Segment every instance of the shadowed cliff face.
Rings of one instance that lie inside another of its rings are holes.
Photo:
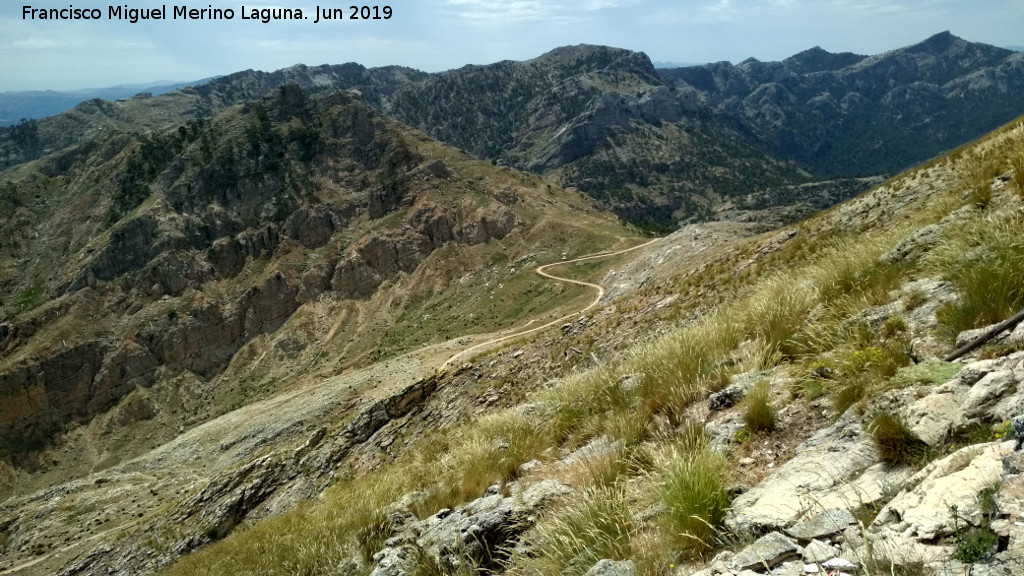
[[[18,465],[34,470],[36,454],[74,425],[86,426],[135,390],[161,386],[185,375],[199,387],[215,385],[242,349],[274,340],[300,308],[340,306],[340,310],[370,310],[382,284],[393,299],[396,285],[417,274],[439,249],[481,246],[507,237],[521,225],[526,196],[543,193],[548,208],[589,211],[574,195],[540,185],[539,180],[481,164],[379,116],[356,95],[341,92],[314,98],[296,85],[286,85],[259,101],[227,110],[215,118],[142,137],[116,133],[67,157],[49,156],[6,175],[2,185],[13,216],[4,226],[18,230],[0,249],[3,264],[0,287],[20,298],[4,303],[0,325],[0,415],[0,453]],[[350,328],[355,345],[348,366],[373,347],[364,323],[383,331],[391,320],[368,315]],[[287,359],[310,355],[311,337],[302,333],[280,338],[274,349]],[[457,261],[450,275],[430,282],[430,290],[440,290],[478,264]],[[148,395],[145,410],[121,410],[153,417]],[[571,226],[588,226],[585,214]],[[538,191],[513,191],[524,183]],[[506,250],[498,243],[481,251]]]

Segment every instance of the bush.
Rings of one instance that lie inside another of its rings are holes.
[[[930,448],[915,434],[911,430],[903,419],[888,413],[881,413],[874,417],[870,423],[868,429],[880,458],[885,461],[898,464],[920,464],[929,456]]]
[[[746,408],[744,415],[744,422],[747,428],[753,433],[764,433],[774,431],[776,424],[776,410],[770,405],[770,388],[767,382],[760,382],[747,397]]]
[[[731,501],[727,488],[727,474],[728,464],[724,457],[705,448],[689,453],[676,452],[664,471],[664,478],[659,490],[660,498],[664,508],[663,519],[665,528],[684,557],[693,558],[703,557],[716,548],[720,541],[722,524]]]

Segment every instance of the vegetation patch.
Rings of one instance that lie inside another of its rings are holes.
[[[685,558],[700,558],[715,550],[722,540],[722,524],[731,501],[727,485],[728,463],[725,458],[705,447],[693,447],[684,445],[677,447],[665,464],[659,494],[664,511],[662,516],[666,532]]]
[[[934,455],[929,446],[916,435],[902,418],[889,413],[884,412],[875,416],[868,425],[868,430],[880,458],[884,461],[899,464],[911,465],[919,467]]]

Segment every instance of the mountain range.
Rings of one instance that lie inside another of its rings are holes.
[[[960,365],[938,360],[965,331],[1005,319],[1020,306],[1019,203],[1024,184],[1019,118],[1024,112],[1024,54],[942,35],[874,57],[810,49],[785,60],[656,69],[644,53],[602,46],[567,46],[537,57],[435,73],[347,64],[240,72],[158,95],[83,102],[66,112],[0,129],[0,413],[0,571],[151,574],[170,568],[176,574],[270,572],[372,574],[503,572],[584,574],[599,561],[646,557],[656,574],[677,566],[659,551],[697,549],[690,562],[731,542],[739,548],[765,532],[789,530],[808,510],[779,511],[757,488],[778,462],[837,443],[854,463],[828,490],[863,472],[872,498],[850,513],[872,515],[890,490],[912,490],[923,473],[961,471],[954,463],[911,471],[910,466],[1007,433],[1003,400],[1014,403],[1019,344],[1000,342],[955,380]],[[733,471],[742,488],[716,487],[714,515],[699,520],[665,495],[697,454],[716,472]],[[865,438],[880,428],[874,417],[896,410],[924,432],[905,461],[890,461]],[[900,525],[898,512],[879,515],[883,538],[917,538],[930,554],[954,537],[940,522]],[[614,531],[615,546],[586,542],[547,566],[549,551],[593,535],[578,524]],[[778,429],[740,414],[756,403],[780,406]],[[956,421],[940,431],[931,427],[927,399]],[[535,512],[568,492],[589,505]],[[1013,531],[1012,512],[976,516]],[[760,514],[742,518],[725,508],[734,501]],[[860,547],[857,530],[828,541]],[[951,397],[976,411],[954,417]]]
[[[78,142],[101,126],[117,124],[149,129],[200,117],[258,96],[283,83],[294,82],[313,92],[356,88],[370,106],[439,140],[496,163],[541,174],[558,185],[576,187],[628,221],[657,230],[670,230],[677,221],[714,218],[720,212],[739,209],[756,217],[766,192],[774,205],[795,205],[797,215],[820,209],[865,188],[863,177],[886,176],[995,128],[1024,111],[1018,95],[1024,85],[1024,56],[1009,50],[965,41],[945,31],[915,45],[870,57],[813,48],[780,62],[746,61],[657,70],[643,53],[598,46],[564,47],[525,62],[503,62],[429,74],[401,67],[366,68],[357,64],[291,68],[271,73],[245,71],[147,101],[138,98],[119,105],[90,101],[72,111],[29,126],[0,133],[0,167]],[[833,182],[815,197],[803,198],[799,186],[811,182]],[[777,224],[774,214],[762,217]]]
[[[55,115],[70,109],[85,100],[96,99],[116,100],[130,97],[140,94],[161,95],[187,86],[207,83],[211,78],[189,82],[169,82],[129,85],[67,91],[42,90],[34,91],[14,91],[0,92],[0,127],[13,125],[24,120],[30,120]]]

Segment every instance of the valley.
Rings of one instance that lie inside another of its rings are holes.
[[[1020,330],[955,363],[939,359],[974,331],[1007,318],[1024,305],[1019,244],[1024,186],[1023,55],[944,34],[874,57],[810,49],[785,60],[656,69],[644,53],[586,44],[559,48],[539,57],[434,73],[352,64],[242,72],[158,96],[83,103],[69,112],[0,131],[0,307],[0,574],[598,574],[805,574],[805,566],[841,557],[862,574],[945,574],[973,564],[979,574],[1011,574],[1021,565],[1022,463],[1007,443],[1011,419],[1023,411]],[[822,513],[839,524],[808,537],[803,522]],[[961,522],[991,544],[970,556]],[[769,557],[756,546],[771,541],[786,549]]]

